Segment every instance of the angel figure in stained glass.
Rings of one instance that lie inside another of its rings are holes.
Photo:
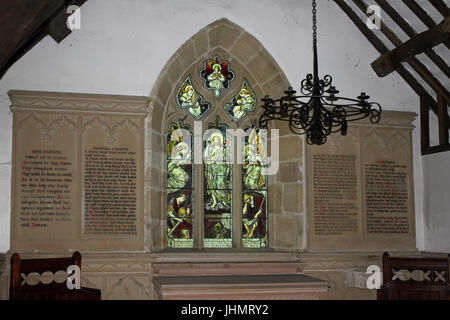
[[[213,71],[209,76],[208,74],[207,80],[209,81],[209,85],[212,89],[213,87],[215,97],[219,96],[221,91],[224,87],[225,78],[221,71],[222,68],[220,64],[217,63],[213,65]]]
[[[244,88],[242,88],[239,93],[238,98],[236,101],[232,110],[234,119],[238,120],[240,119],[246,114],[247,110],[251,110],[254,109],[255,103],[254,99],[253,98],[249,92]]]
[[[230,68],[229,61],[221,60],[218,55],[213,59],[208,59],[205,63],[205,68],[201,70],[200,75],[205,81],[205,88],[213,90],[214,95],[217,99],[220,96],[223,89],[229,89],[230,85],[230,81],[234,79],[234,72]]]
[[[189,76],[188,76],[182,84],[177,92],[177,100],[178,104],[182,109],[186,108],[193,117],[198,121],[209,109],[211,105],[207,102],[203,102],[203,98],[195,89]]]
[[[255,128],[253,128],[248,141],[249,143],[244,147],[245,163],[243,164],[243,168],[245,171],[243,180],[246,188],[256,190],[264,188],[265,184],[265,178],[262,172],[263,161],[265,158],[265,151],[264,146],[260,137],[260,131],[256,132]]]
[[[184,187],[189,180],[189,174],[182,168],[185,164],[189,163],[191,154],[190,149],[187,143],[183,142],[183,136],[178,132],[181,130],[172,130],[171,137],[168,146],[168,154],[169,158],[168,163],[168,172],[167,187],[173,190],[172,192],[176,191]]]
[[[184,107],[189,107],[188,109],[191,114],[197,119],[199,119],[202,114],[202,109],[200,104],[198,100],[198,96],[193,87],[189,85],[188,84],[183,92],[180,97],[181,105]]]
[[[256,98],[255,94],[253,90],[246,80],[245,80],[241,88],[237,94],[233,98],[232,103],[227,103],[224,108],[236,122],[243,118],[249,112],[254,110],[256,105]]]

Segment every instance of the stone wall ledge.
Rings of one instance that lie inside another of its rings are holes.
[[[133,114],[137,116],[146,116],[149,111],[150,98],[141,96],[114,95],[100,94],[73,93],[38,91],[18,90],[10,90],[8,94],[12,103],[11,108],[12,111],[28,109],[47,111],[74,112],[103,112],[110,113]]]

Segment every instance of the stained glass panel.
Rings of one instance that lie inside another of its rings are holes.
[[[203,241],[204,247],[211,248],[232,248],[232,163],[229,159],[232,147],[230,138],[226,133],[226,125],[220,123],[218,117],[216,123],[208,125],[208,130],[205,134],[206,138],[204,142],[204,227],[204,237]]]
[[[245,80],[242,85],[241,90],[240,88],[239,93],[235,95],[231,103],[225,104],[225,109],[230,116],[231,116],[233,120],[237,122],[245,116],[249,112],[255,109],[257,99],[255,94],[249,83]]]
[[[214,95],[217,99],[221,94],[223,89],[228,89],[230,85],[230,81],[234,79],[234,74],[231,70],[229,61],[221,60],[219,56],[216,56],[215,59],[208,59],[205,63],[205,67],[201,70],[200,75],[203,79],[206,88],[213,90]]]
[[[189,75],[181,85],[177,92],[177,100],[178,104],[181,108],[186,109],[187,107],[188,112],[198,121],[210,108],[210,104],[207,102],[203,102],[203,98],[197,91],[194,87],[191,80]]]
[[[167,237],[168,247],[173,248],[191,248],[194,246],[193,219],[194,218],[193,175],[192,136],[188,126],[183,125],[182,121],[170,124],[167,136]]]
[[[267,177],[263,174],[264,160],[266,158],[267,140],[260,130],[254,127],[248,131],[249,135],[245,137],[244,152],[245,161],[242,167],[242,197],[243,201],[242,206],[242,246],[245,248],[258,248],[267,247],[268,240],[267,223]]]

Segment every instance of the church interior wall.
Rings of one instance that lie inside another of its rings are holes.
[[[13,137],[11,102],[8,93],[10,89],[151,97],[149,113],[145,120],[143,221],[144,225],[143,248],[126,254],[104,249],[83,254],[83,285],[100,288],[105,299],[154,299],[151,281],[153,263],[191,260],[199,262],[242,261],[246,256],[239,253],[201,253],[176,255],[164,252],[165,217],[161,207],[165,197],[162,187],[164,180],[164,118],[174,110],[174,93],[187,69],[216,53],[232,58],[248,71],[258,97],[268,93],[276,97],[289,83],[298,88],[302,78],[311,71],[312,59],[309,3],[302,1],[230,1],[223,3],[216,1],[141,1],[97,0],[87,2],[81,9],[81,28],[58,45],[48,36],[15,64],[0,81],[0,206],[0,263],[1,299],[7,299],[9,275],[8,265],[11,243],[11,184]],[[304,263],[304,273],[331,282],[330,299],[375,299],[375,292],[359,287],[351,277],[362,272],[371,264],[380,264],[382,250],[352,250],[345,252],[338,250],[311,252],[308,246],[308,230],[305,149],[303,139],[292,134],[286,126],[280,126],[280,172],[270,181],[271,247],[276,253],[250,256],[247,261],[256,262],[278,260]],[[357,96],[363,89],[386,110],[417,112],[420,100],[396,73],[381,79],[370,69],[370,63],[379,56],[338,7],[329,1],[319,1],[319,31],[320,71],[333,75],[339,90],[346,96]],[[416,251],[396,249],[399,254],[417,254],[421,251],[445,252],[450,250],[450,242],[446,190],[450,179],[443,173],[449,160],[447,154],[422,157],[420,153],[420,127],[416,119],[411,141],[413,165]],[[53,256],[55,252],[37,249],[23,254],[33,256]],[[344,36],[351,35],[351,42]]]

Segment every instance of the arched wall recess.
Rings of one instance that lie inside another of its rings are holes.
[[[252,121],[257,121],[261,110],[261,99],[266,94],[276,96],[283,92],[289,85],[287,78],[274,59],[256,38],[237,25],[224,18],[210,24],[188,39],[170,58],[159,75],[151,92],[151,108],[146,127],[145,199],[146,247],[148,251],[159,251],[165,248],[164,238],[166,224],[165,201],[165,144],[167,124],[182,119],[193,128],[193,117],[179,107],[176,97],[180,85],[189,76],[193,85],[203,96],[205,101],[213,102],[211,108],[202,118],[203,123],[214,122],[217,117],[228,123],[230,128],[243,128]],[[269,177],[269,188],[270,200],[269,204],[270,248],[296,251],[302,244],[302,232],[299,228],[303,223],[303,194],[301,170],[303,151],[301,138],[291,136],[288,128],[279,127],[281,136],[285,135],[295,141],[296,152],[281,161],[278,175]],[[212,59],[217,56],[229,62],[234,73],[231,87],[222,91],[218,97],[214,96],[211,91],[204,87],[204,81],[200,75],[207,59]],[[257,98],[256,108],[238,121],[234,121],[223,107],[234,98],[245,81],[250,84]],[[284,205],[282,197],[283,188],[291,189],[299,196]],[[288,178],[287,166],[297,171]],[[289,231],[281,230],[281,226],[291,226]],[[298,241],[292,241],[293,237]]]

